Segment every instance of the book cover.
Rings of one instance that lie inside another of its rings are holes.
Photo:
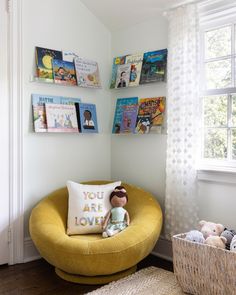
[[[140,84],[142,84],[161,81],[165,81],[166,72],[167,60],[167,49],[162,49],[164,50],[161,50],[149,52],[144,53],[142,67],[140,80]]]
[[[55,104],[45,103],[48,132],[71,132],[69,133],[79,132],[78,128],[76,112],[75,105]]]
[[[98,64],[97,62],[82,58],[78,57],[77,56],[74,60],[75,67],[76,71],[77,85],[83,87],[97,88],[101,88],[101,84],[100,80]]]
[[[138,86],[139,84],[141,72],[142,66],[143,57],[143,53],[139,53],[135,54],[126,56],[126,63],[131,65],[130,73],[129,86]]]
[[[73,62],[66,61],[55,59],[53,59],[52,62],[53,74],[54,78],[54,82],[59,84],[66,85],[76,85],[76,75],[75,71],[74,64]]]
[[[60,51],[40,47],[36,47],[36,61],[37,73],[37,77],[44,80],[48,82],[53,82],[53,78],[52,61],[53,59],[57,59],[61,60],[62,58],[62,52]]]
[[[134,133],[135,131],[137,116],[138,108],[138,104],[134,105],[124,105],[123,108],[122,120],[121,121],[120,133]]]
[[[85,103],[79,103],[79,114],[78,113],[78,108],[77,111],[77,116],[79,115],[80,121],[80,126],[82,134],[83,133],[98,133],[97,115],[96,110],[96,106],[95,104]]]
[[[117,57],[113,58],[112,71],[111,81],[110,88],[111,89],[115,88],[116,84],[117,73],[117,69],[118,65],[126,64],[125,63],[126,56],[120,56],[122,57]]]
[[[138,113],[137,118],[135,130],[135,133],[144,134],[146,134],[150,132],[151,124],[151,120],[150,115],[139,115]]]
[[[151,126],[159,126],[163,124],[165,107],[165,97],[155,97],[151,98],[141,98],[139,101],[139,106],[138,115],[142,116],[143,115],[150,115],[150,120]]]
[[[64,50],[65,51],[62,51],[63,60],[65,61],[74,62],[74,58],[79,57],[78,54],[72,51],[68,51]]]
[[[125,64],[121,65],[118,65],[117,70],[116,87],[114,88],[121,88],[128,87],[129,83],[130,75],[131,64]]]
[[[77,98],[64,97],[56,96],[50,96],[38,94],[32,94],[32,104],[34,131],[37,132],[47,132],[47,128],[46,113],[45,105],[46,103],[65,104],[72,104],[81,102],[81,100]]]
[[[128,98],[119,98],[117,99],[115,111],[113,124],[112,133],[117,134],[121,132],[121,125],[123,113],[124,108],[122,107],[129,105],[137,105],[138,103],[138,97],[132,97]]]

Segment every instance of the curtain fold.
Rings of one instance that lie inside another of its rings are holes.
[[[197,200],[196,163],[198,154],[201,122],[199,92],[199,27],[198,10],[196,5],[192,4],[182,7],[180,7],[168,13],[169,26],[168,63],[168,79],[167,102],[167,152],[166,175],[165,223],[165,236],[170,239],[173,234],[185,232],[196,227],[198,220]]]

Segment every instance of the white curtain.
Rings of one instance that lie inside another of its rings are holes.
[[[168,239],[174,234],[185,232],[196,227],[198,221],[198,217],[196,201],[196,158],[197,160],[199,134],[201,122],[200,115],[198,86],[199,78],[199,26],[197,6],[192,4],[177,9],[168,13],[169,28],[168,61],[168,75],[167,108],[167,145],[166,182],[165,219],[165,234]]]

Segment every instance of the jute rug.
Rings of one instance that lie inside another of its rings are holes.
[[[173,273],[162,269],[158,268],[152,266],[141,270],[131,275],[117,281],[113,282],[87,294],[88,295],[155,295],[182,295],[184,294],[179,285]]]

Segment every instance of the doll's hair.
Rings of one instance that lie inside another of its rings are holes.
[[[128,196],[126,190],[123,186],[119,186],[115,187],[115,188],[110,195],[110,202],[111,200],[114,196],[116,196],[120,198],[126,197],[127,203],[128,201]]]

